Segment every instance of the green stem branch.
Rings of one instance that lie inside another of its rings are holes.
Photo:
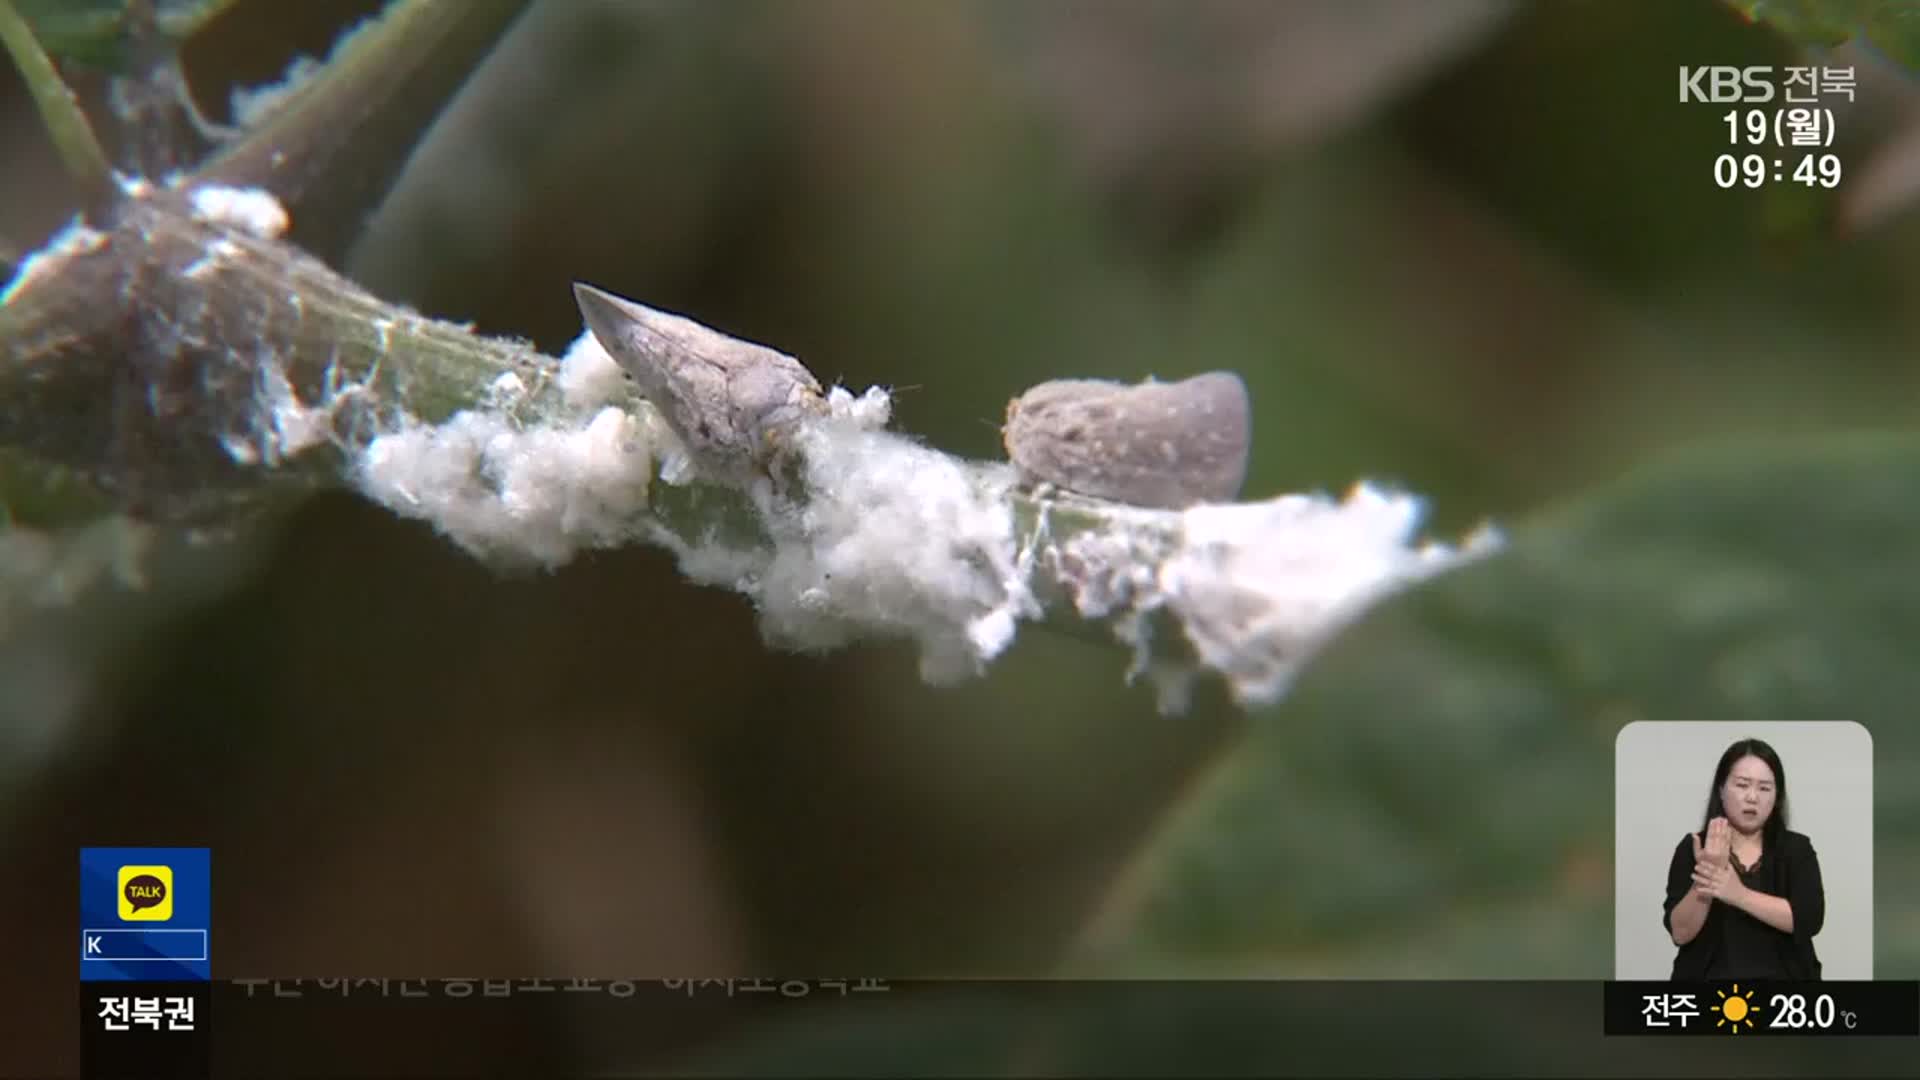
[[[111,198],[113,183],[108,159],[90,123],[74,95],[11,0],[0,0],[0,39],[23,78],[66,169],[79,186],[88,205],[99,205]]]

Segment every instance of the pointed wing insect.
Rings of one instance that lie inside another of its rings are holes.
[[[614,361],[634,379],[640,391],[656,408],[685,445],[698,468],[737,481],[765,471],[784,429],[827,410],[826,399],[816,378],[796,359],[768,347],[733,338],[684,317],[661,312],[583,283],[574,283],[575,298],[587,326]]]

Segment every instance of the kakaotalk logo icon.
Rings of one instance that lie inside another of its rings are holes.
[[[173,915],[173,872],[169,866],[151,866],[129,865],[121,867],[118,873],[118,915],[124,921],[168,921]]]

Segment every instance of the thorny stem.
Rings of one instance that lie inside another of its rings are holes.
[[[348,455],[382,418],[404,413],[428,423],[486,404],[489,386],[509,372],[531,387],[526,419],[557,416],[565,410],[553,377],[559,362],[521,342],[486,337],[380,299],[293,247],[193,217],[184,192],[145,186],[122,201],[111,228],[20,289],[0,311],[0,445],[0,494],[23,524],[58,525],[87,520],[109,503],[131,504],[147,517],[203,524],[279,503],[282,497],[344,483]],[[260,362],[282,364],[287,381],[301,401],[320,401],[331,386],[364,385],[357,407],[334,418],[334,438],[263,468],[235,462],[220,439],[259,427]],[[711,539],[716,526],[733,543],[767,542],[746,494],[714,482],[652,486],[648,509],[669,532],[689,545]],[[1098,510],[1015,495],[1017,520],[1031,532],[1046,508],[1049,532],[1063,538],[1106,521]],[[635,394],[619,404],[631,410],[651,408]],[[96,303],[101,296],[120,296],[122,304]]]
[[[234,331],[277,319],[299,338],[288,375],[307,388],[324,375],[304,362],[318,350],[322,369],[336,350],[351,359],[397,328],[402,351],[416,335],[441,342],[464,332],[389,308],[339,279],[276,291],[198,289],[169,277],[198,265],[215,233],[191,219],[177,199],[124,199],[86,117],[10,0],[0,0],[0,34],[39,102],[43,119],[83,184],[82,217],[94,230],[64,234],[68,240],[99,240],[100,256],[37,264],[30,287],[16,286],[0,308],[0,448],[0,497],[23,519],[49,523],[90,514],[103,502],[121,502],[166,517],[184,502],[220,503],[224,485],[166,498],[168,470],[218,474],[224,466],[205,443],[208,431],[170,431],[183,378],[209,377],[208,394],[227,405],[210,423],[232,422],[253,377],[231,348],[247,338],[202,337],[169,354],[169,337],[198,321]],[[343,254],[423,133],[529,0],[396,0],[381,17],[343,42],[328,67],[253,131],[197,170],[188,180],[264,189],[291,211],[303,252],[329,260]],[[234,236],[218,240],[248,255],[223,261],[221,274],[311,277],[312,263],[297,249]],[[427,358],[409,377],[429,414],[439,371]],[[44,484],[29,461],[64,476],[57,486]],[[489,357],[505,346],[472,346],[469,352]],[[312,305],[316,317],[286,319]]]
[[[507,374],[526,390],[511,408],[514,425],[578,425],[582,410],[562,390],[559,361],[520,342],[489,338],[381,300],[289,244],[196,215],[193,189],[132,187],[102,232],[68,237],[0,307],[0,444],[37,465],[81,483],[49,484],[33,467],[0,481],[34,480],[39,504],[67,511],[66,524],[107,502],[147,519],[223,529],[317,486],[362,484],[373,441],[413,423],[438,423],[466,410],[498,416],[497,386]],[[916,477],[866,491],[895,509],[934,511],[912,534],[859,535],[869,504],[809,487],[802,513],[770,511],[757,484],[703,469],[692,484],[649,483],[634,528],[594,542],[648,541],[696,558],[721,553],[744,577],[683,566],[694,579],[735,586],[803,625],[818,605],[806,580],[820,580],[856,603],[843,612],[826,599],[834,626],[860,632],[913,633],[938,656],[961,630],[982,662],[1010,642],[1014,618],[1034,619],[1098,641],[1118,636],[1155,665],[1167,703],[1178,701],[1194,660],[1226,676],[1247,704],[1272,702],[1317,640],[1378,587],[1428,574],[1454,558],[1411,548],[1404,508],[1373,495],[1341,510],[1311,499],[1176,511],[1040,496],[1009,485],[1003,464],[958,461],[906,443],[850,462],[876,479],[916,468],[950,477],[966,492],[918,502]],[[696,367],[751,346],[688,320],[648,313],[674,322],[661,362]],[[949,551],[931,568],[893,549],[931,538],[955,503],[964,502],[959,532],[928,550]],[[822,507],[842,530],[808,553],[814,511]],[[604,402],[633,416],[650,417],[656,407],[629,391]],[[977,507],[1007,520],[1006,531],[981,541]],[[758,579],[785,566],[790,574],[774,587]],[[868,477],[841,471],[833,482],[859,485]],[[292,435],[280,425],[290,410],[303,427]],[[1358,579],[1342,561],[1371,565]]]
[[[208,211],[194,200],[208,185],[266,187],[300,219],[302,204],[336,215],[345,205],[305,203],[314,181],[352,158],[337,136],[369,114],[351,79],[320,80],[263,129],[178,185],[112,184],[113,203],[36,254],[0,302],[0,503],[23,526],[77,525],[109,507],[152,521],[222,528],[322,485],[363,485],[371,443],[409,425],[434,424],[468,410],[497,417],[503,375],[525,388],[509,419],[516,426],[576,423],[581,417],[558,383],[559,362],[521,342],[488,338],[379,299],[335,272],[322,259],[250,221]],[[1307,648],[1361,595],[1440,564],[1409,545],[1407,502],[1370,496],[1341,511],[1313,498],[1213,508],[1209,515],[1040,497],[1008,485],[1005,465],[956,461],[908,443],[849,443],[878,457],[822,458],[872,475],[837,473],[835,483],[881,482],[865,494],[910,504],[879,543],[862,532],[870,504],[819,488],[802,514],[771,510],[757,484],[701,468],[692,484],[647,484],[638,529],[619,535],[723,560],[689,576],[741,588],[803,630],[826,595],[826,632],[910,632],[939,655],[956,631],[979,662],[1010,642],[1014,618],[1034,618],[1100,640],[1117,631],[1146,660],[1142,634],[1154,637],[1153,664],[1181,663],[1187,645],[1250,703],[1274,701]],[[391,41],[421,35],[467,54],[495,36],[526,0],[486,0],[473,25],[458,33],[449,13],[473,10],[458,0],[401,0],[377,30]],[[755,347],[681,319],[662,362],[695,370]],[[1369,569],[1327,586],[1312,576],[1326,559],[1345,556],[1354,539]],[[969,535],[944,537],[931,569],[899,551],[935,534],[957,513]],[[344,51],[415,72],[377,41]],[[606,403],[637,418],[654,406],[629,390]],[[941,476],[933,503],[914,502],[921,478]],[[426,78],[429,98],[458,86],[443,73]],[[372,77],[376,101],[395,84]],[[787,574],[770,592],[761,574]],[[843,532],[810,533],[824,519]],[[1182,633],[1157,633],[1172,618]]]

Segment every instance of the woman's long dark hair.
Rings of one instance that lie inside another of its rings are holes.
[[[1781,759],[1775,750],[1763,740],[1750,738],[1737,741],[1729,746],[1719,760],[1708,796],[1701,832],[1703,840],[1708,825],[1714,817],[1727,816],[1720,794],[1733,765],[1745,757],[1754,756],[1765,762],[1773,772],[1776,798],[1775,807],[1762,828],[1762,842],[1765,849],[1772,850],[1786,829],[1788,808],[1787,783]]]

